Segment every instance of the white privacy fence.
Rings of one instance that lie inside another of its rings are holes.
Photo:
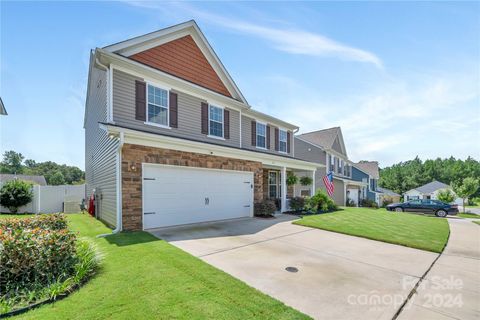
[[[85,184],[80,185],[70,185],[48,186],[33,185],[33,200],[27,205],[19,208],[18,213],[55,213],[64,211],[64,203],[69,205],[70,208],[78,208],[74,211],[76,212],[80,211],[80,205],[85,197]],[[0,212],[5,213],[9,213],[8,208],[0,207]]]

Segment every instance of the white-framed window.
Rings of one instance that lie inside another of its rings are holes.
[[[343,174],[343,168],[342,170],[343,166],[343,160],[339,159],[338,166],[338,173]]]
[[[331,172],[335,172],[335,156],[331,155],[330,156],[330,170]]]
[[[280,197],[279,187],[279,172],[275,171],[269,171],[268,174],[268,197],[271,199],[275,199]]]
[[[256,125],[256,146],[260,148],[266,148],[266,124],[261,123],[257,122]]]
[[[287,131],[279,129],[279,151],[282,152],[287,152]]]
[[[164,89],[148,84],[147,89],[147,95],[148,99],[147,108],[147,122],[164,126],[168,126],[169,122],[168,91]]]
[[[224,138],[224,111],[222,108],[210,105],[209,108],[209,135],[211,136]]]

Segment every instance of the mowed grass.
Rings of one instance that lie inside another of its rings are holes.
[[[294,222],[295,224],[332,231],[336,232],[405,246],[435,252],[441,252],[447,242],[449,233],[449,228],[447,219],[406,213],[397,213],[389,212],[384,209],[356,208],[348,207],[343,210],[331,213],[310,216],[306,216],[301,219]]]
[[[293,309],[175,247],[144,232],[123,233],[105,238],[97,238],[96,235],[112,232],[101,223],[85,214],[67,215],[72,229],[95,242],[103,256],[102,266],[98,274],[77,291],[64,299],[17,316],[10,319],[146,319],[310,319],[307,316]],[[0,218],[9,217],[1,214]],[[263,276],[259,269],[259,277]]]
[[[477,221],[471,221],[474,223],[478,225],[480,225],[480,221],[476,220]]]
[[[480,215],[475,214],[471,213],[458,213],[457,216],[463,218],[469,218],[476,219],[480,219]]]

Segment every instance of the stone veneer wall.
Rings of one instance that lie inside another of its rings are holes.
[[[260,202],[263,198],[263,175],[262,164],[259,162],[194,153],[128,144],[124,144],[122,151],[122,222],[123,230],[129,231],[142,229],[142,163],[151,163],[206,168],[232,170],[247,171],[254,172],[254,202]],[[131,166],[135,167],[134,171]]]

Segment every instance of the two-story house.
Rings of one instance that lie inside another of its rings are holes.
[[[319,165],[295,158],[293,138],[298,126],[254,110],[249,104],[194,21],[181,24],[91,51],[84,125],[85,131],[86,179],[88,195],[95,194],[96,216],[118,230],[136,230],[253,216],[253,204],[267,198],[280,199],[282,212],[287,209],[286,172],[306,172],[314,176]]]
[[[379,205],[381,205],[380,197],[382,192],[378,188],[378,181],[380,177],[379,172],[379,167],[377,161],[361,161],[354,164],[354,168],[358,171],[358,175],[362,177],[360,178],[368,183],[367,191],[365,198],[375,202]]]
[[[332,197],[336,204],[345,206],[347,199],[350,199],[358,205],[360,198],[360,191],[367,186],[367,182],[361,179],[357,180],[352,178],[353,163],[348,158],[347,153],[340,126],[297,135],[296,134],[294,142],[295,157],[309,161],[320,165],[316,172],[315,183],[315,188],[326,190],[323,177],[331,171],[333,175],[334,193]],[[302,190],[302,187],[298,187],[297,190]]]

